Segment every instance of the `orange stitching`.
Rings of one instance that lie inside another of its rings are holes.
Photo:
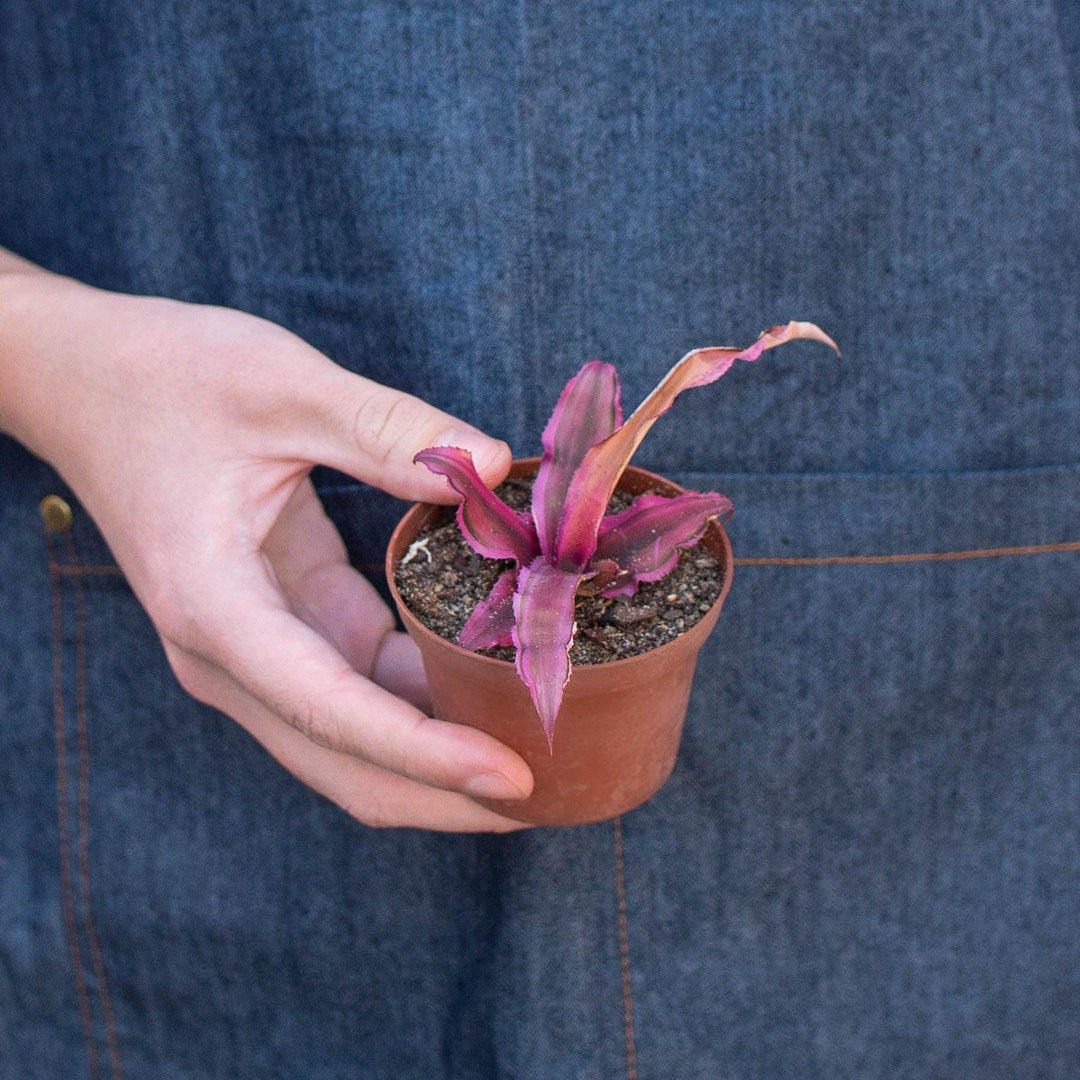
[[[80,885],[84,900],[86,927],[95,977],[98,985],[105,1017],[107,1042],[114,1080],[122,1080],[123,1074],[119,1056],[112,1005],[108,989],[103,960],[92,917],[90,890],[89,847],[89,757],[86,700],[86,606],[81,577],[75,576],[76,603],[76,703],[79,757],[79,781],[78,804]],[[73,537],[69,531],[67,538],[72,568],[78,568],[79,564]]]
[[[123,572],[118,566],[110,565],[93,566],[69,565],[55,563],[50,565],[50,570],[61,575],[78,577],[96,575],[117,575],[122,576]]]
[[[900,553],[896,554],[808,557],[754,557],[733,559],[736,566],[798,566],[895,563],[930,561],[951,561],[982,558],[1067,552],[1080,552],[1080,541],[1049,544],[925,553]],[[70,566],[51,562],[50,571],[63,575],[80,576],[109,575],[123,576],[122,568],[112,565]],[[365,573],[385,572],[384,564],[362,564],[353,568]]]
[[[916,553],[881,555],[812,557],[802,558],[789,557],[735,558],[735,566],[754,566],[769,565],[792,566],[893,563],[928,561],[950,561],[968,559],[1063,552],[1080,552],[1080,542],[1065,543],[928,553]]]
[[[63,915],[74,974],[88,1057],[88,1063],[91,1080],[97,1080],[98,1073],[97,1061],[86,981],[76,929],[71,877],[69,843],[67,824],[67,783],[62,656],[62,597],[59,577],[52,570],[55,563],[51,537],[46,533],[46,542],[49,553],[52,589],[53,625],[54,722],[57,759],[57,783],[61,886]]]
[[[627,1076],[629,1080],[637,1080],[636,1049],[634,1035],[633,1006],[631,988],[626,895],[621,823],[621,817],[616,817],[613,821],[616,869],[616,883],[618,910],[618,924],[621,968],[624,1003],[624,1014]]]

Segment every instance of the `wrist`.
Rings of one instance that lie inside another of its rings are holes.
[[[79,339],[77,312],[86,295],[95,291],[69,278],[54,274],[2,251],[3,260],[0,264],[0,429],[55,466],[53,442],[70,417],[71,402],[67,399],[75,381],[70,371],[71,351],[68,344]]]

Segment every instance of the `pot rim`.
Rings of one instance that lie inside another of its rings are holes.
[[[412,504],[397,524],[387,545],[385,561],[385,573],[389,589],[403,621],[406,615],[425,637],[463,658],[468,658],[475,663],[516,670],[516,662],[481,655],[441,636],[425,625],[410,609],[397,589],[394,572],[397,562],[392,555],[408,522],[422,510],[456,508],[456,504],[439,504],[418,502]],[[724,565],[721,591],[711,606],[695,623],[673,639],[652,649],[631,656],[599,663],[574,665],[574,670],[612,669],[641,662],[644,657],[655,657],[665,651],[674,649],[709,620],[711,614],[724,603],[732,585],[734,566],[733,550],[727,532],[719,521],[714,519],[709,522],[705,536],[711,528],[717,531],[724,556]],[[674,488],[676,494],[687,491],[682,486],[663,476],[637,466],[627,465],[620,476],[620,483],[626,473],[633,472],[649,483]],[[542,458],[538,457],[513,459],[507,476],[528,475],[528,468],[537,469]]]

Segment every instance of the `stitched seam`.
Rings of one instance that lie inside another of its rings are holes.
[[[117,575],[122,576],[123,572],[117,565],[69,565],[57,563],[52,563],[49,570],[62,576],[79,577],[101,575]]]
[[[62,599],[60,578],[53,568],[56,564],[51,537],[46,533],[46,542],[49,554],[52,595],[53,635],[54,724],[57,759],[57,792],[61,889],[63,916],[74,976],[87,1053],[90,1080],[97,1080],[99,1074],[85,973],[77,936],[71,875],[69,841],[67,822],[67,782],[62,654]]]
[[[1080,542],[1066,542],[1066,543],[926,553],[907,553],[901,554],[850,556],[737,558],[733,561],[736,566],[753,566],[768,565],[791,566],[897,563],[932,561],[944,561],[1067,552],[1080,552]]]
[[[81,576],[74,577],[76,597],[76,703],[79,761],[79,780],[78,805],[80,885],[84,902],[86,928],[94,973],[105,1016],[106,1038],[112,1072],[114,1080],[122,1080],[123,1074],[119,1053],[111,998],[109,993],[103,959],[93,920],[91,904],[89,855],[89,756],[86,699],[86,603]],[[72,567],[80,567],[73,537],[70,531],[67,535],[71,563]]]
[[[1080,552],[1080,541],[1033,545],[923,553],[900,553],[877,555],[828,556],[814,557],[747,557],[734,559],[735,566],[762,566],[766,565],[793,566],[893,563],[929,561],[953,561],[969,559],[1067,552]],[[97,566],[67,565],[51,562],[49,568],[51,573],[71,576],[122,575],[122,571],[118,566],[104,565]],[[359,564],[353,568],[365,573],[385,572],[385,564]]]
[[[625,876],[622,839],[621,817],[616,817],[613,821],[615,856],[619,947],[624,1009],[624,1019],[627,1080],[637,1080],[638,1075],[635,1043],[632,992],[630,973],[630,964]]]

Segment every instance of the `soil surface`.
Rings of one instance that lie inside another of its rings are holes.
[[[572,665],[584,665],[620,659],[645,652],[669,642],[701,619],[719,596],[722,586],[722,568],[718,559],[704,547],[682,550],[677,568],[660,581],[642,584],[634,596],[611,599],[578,593],[575,604],[576,631],[570,653]],[[396,586],[412,613],[434,632],[454,643],[477,603],[486,598],[499,575],[516,564],[511,560],[490,560],[473,552],[457,527],[453,507],[448,507],[444,521],[423,529],[417,539],[423,544],[409,561],[398,565],[395,577]],[[495,492],[514,509],[528,511],[532,478],[508,479]],[[516,651],[512,646],[478,650],[479,654],[513,662]],[[629,506],[632,497],[616,491],[609,504],[610,513]]]

